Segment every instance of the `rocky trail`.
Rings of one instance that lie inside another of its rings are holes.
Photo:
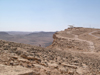
[[[74,37],[75,38],[62,37],[64,36],[57,35],[57,37],[66,39],[71,40],[76,40],[86,42],[89,44],[89,48],[91,49],[88,49],[92,52],[96,51],[95,50],[95,47],[92,41],[89,41],[81,39],[78,38],[78,35],[74,35],[73,33]],[[98,36],[92,35],[93,32],[90,32],[92,33],[88,33],[90,34],[93,36],[97,37]],[[69,33],[70,33],[70,32],[69,31]]]
[[[79,40],[78,35],[74,35],[76,40],[84,41],[89,43],[90,48],[90,52],[94,52],[95,51],[95,47],[93,42],[91,41],[80,39]],[[92,31],[91,33],[93,33]],[[89,32],[89,34],[90,34],[90,33]]]
[[[92,32],[91,32],[88,34],[97,38],[100,38],[99,36],[94,35],[92,34],[98,31],[94,31]]]

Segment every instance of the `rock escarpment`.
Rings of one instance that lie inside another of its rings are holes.
[[[86,52],[93,52],[97,51],[97,49],[98,45],[97,44],[99,44],[100,44],[100,43],[98,43],[98,42],[97,38],[89,34],[92,33],[95,31],[98,31],[98,29],[84,28],[76,27],[74,28],[70,28],[66,29],[63,31],[57,32],[53,35],[54,41],[53,42],[48,48],[54,49],[65,50],[77,51]]]

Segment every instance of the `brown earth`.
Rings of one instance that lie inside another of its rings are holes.
[[[97,37],[96,37],[92,35],[94,31],[98,31],[98,29],[80,28],[74,28],[75,29],[67,29],[64,31],[58,32],[53,36],[54,38],[53,44],[47,48],[45,48],[34,46],[29,45],[25,44],[10,42],[5,41],[1,40],[0,41],[0,75],[100,75],[100,56],[96,49],[98,43],[96,43]],[[86,37],[83,38],[84,34],[85,35],[93,37],[90,39],[89,39]],[[69,35],[70,33],[72,35]],[[79,30],[79,29],[80,29],[80,33]],[[66,35],[67,33],[68,35]],[[94,42],[93,40],[94,38]]]
[[[48,47],[49,48],[57,49],[62,50],[66,50],[76,51],[80,52],[78,51],[83,52],[99,52],[100,50],[100,35],[95,33],[99,33],[100,31],[100,29],[97,29],[87,28],[76,27],[72,29],[71,28],[65,29],[65,30],[60,32],[56,32],[53,36],[54,39],[53,44]]]

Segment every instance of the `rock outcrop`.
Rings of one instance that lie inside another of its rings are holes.
[[[84,28],[76,27],[74,28],[70,28],[63,30],[65,31],[56,32],[53,36],[54,40],[53,43],[49,46],[48,47],[48,48],[62,50],[69,50],[74,51],[89,52],[94,52],[98,51],[99,46],[98,48],[98,46],[100,43],[98,43],[98,41],[95,35],[93,37],[92,33],[100,31],[98,29]]]

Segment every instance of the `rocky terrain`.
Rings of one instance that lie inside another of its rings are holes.
[[[70,51],[74,50],[72,51],[85,52],[99,52],[100,50],[100,35],[99,34],[95,34],[99,32],[100,32],[100,29],[86,28],[77,27],[75,28],[71,28],[73,29],[69,28],[64,30],[65,31],[56,32],[53,36],[54,39],[53,44],[50,45],[49,48],[63,50],[72,50]]]
[[[95,31],[99,31],[99,29],[81,28],[76,28],[70,29],[70,28],[63,31],[55,33],[53,37],[54,37],[54,41],[53,42],[49,47],[45,48],[40,47],[36,46],[27,45],[27,44],[18,43],[10,42],[2,40],[0,40],[0,75],[100,75],[100,57],[98,47],[100,46],[99,41],[96,40],[100,39],[93,34]]]

